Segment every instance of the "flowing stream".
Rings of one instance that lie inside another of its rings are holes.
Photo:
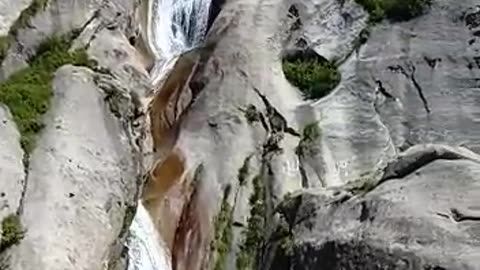
[[[163,76],[169,62],[174,61],[178,55],[197,46],[202,42],[207,30],[209,13],[211,0],[151,0],[149,3],[147,34],[147,39],[156,59],[156,62],[151,72],[151,77],[155,85]]]
[[[201,44],[206,34],[211,0],[149,0],[147,24],[147,42],[154,55],[155,61],[155,65],[151,72],[151,77],[153,85],[157,84],[168,70],[168,63],[173,63],[180,54]],[[128,270],[171,270],[171,257],[162,239],[157,232],[149,214],[140,202],[130,230],[130,236],[127,242],[129,250],[129,261]]]

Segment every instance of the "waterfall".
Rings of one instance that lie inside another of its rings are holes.
[[[129,256],[129,261],[128,270],[171,270],[170,259],[161,238],[159,237],[154,225],[148,213],[140,202],[130,230],[130,236],[127,243]]]
[[[155,64],[151,72],[152,81],[154,86],[159,81],[180,54],[195,47],[202,43],[207,30],[211,0],[149,0],[148,8],[146,32],[148,45],[154,54]],[[129,238],[127,241],[129,260],[128,270],[169,270],[172,268],[170,263],[171,259],[166,246],[162,245],[163,241],[156,231],[153,221],[140,201],[132,224],[129,231]]]
[[[166,63],[175,58],[180,54],[200,44],[205,36],[207,30],[211,0],[151,0],[149,6],[147,38],[156,59],[155,64],[151,72],[153,83],[156,84],[163,74]]]

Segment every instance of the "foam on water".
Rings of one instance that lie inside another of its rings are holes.
[[[200,44],[203,40],[207,31],[210,6],[211,0],[155,0],[150,3],[149,11],[148,30],[147,32],[149,44],[155,54],[156,62],[152,71],[151,77],[154,83],[159,81],[166,62],[170,59],[175,58],[184,51],[191,49]]]
[[[170,257],[161,237],[159,237],[154,225],[148,213],[141,202],[139,205],[131,227],[130,228],[130,235],[127,242],[129,258],[128,270],[171,270]]]

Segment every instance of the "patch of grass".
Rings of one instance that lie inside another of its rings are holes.
[[[308,99],[318,99],[325,96],[339,84],[341,76],[335,64],[326,60],[322,60],[319,58],[313,57],[310,58],[285,59],[282,64],[285,75],[288,81],[289,81],[303,92],[304,97]]]
[[[309,124],[304,127],[301,139],[296,149],[296,154],[300,156],[305,156],[308,152],[312,145],[321,135],[321,131],[318,125],[318,122],[314,122]]]
[[[221,270],[225,268],[226,258],[231,248],[232,243],[233,239],[233,232],[232,228],[233,220],[233,210],[228,201],[229,193],[227,190],[222,201],[221,208],[215,220],[215,234],[213,242],[211,247],[215,254],[215,261],[214,270]]]
[[[431,4],[432,0],[356,0],[359,4],[363,6],[369,13],[371,22],[378,22],[386,18],[392,21],[405,21],[421,15],[425,12],[425,11]]]
[[[245,231],[243,231],[243,239],[240,245],[240,251],[237,255],[236,266],[238,270],[245,270],[256,269],[255,267],[257,262],[258,256],[265,241],[264,237],[264,233],[266,209],[266,205],[265,190],[262,178],[260,176],[256,176],[253,180],[253,192],[249,200],[250,208],[250,216],[248,219],[248,225]]]
[[[15,40],[16,35],[17,35],[19,30],[24,28],[28,26],[28,24],[32,17],[40,11],[46,8],[49,0],[33,0],[29,7],[22,11],[18,18],[11,27],[7,36],[0,37],[0,62],[2,62],[6,56],[8,50]]]
[[[36,135],[44,126],[41,118],[44,113],[48,111],[52,94],[52,81],[55,71],[62,66],[68,64],[90,66],[91,64],[85,50],[78,50],[73,52],[69,52],[71,40],[71,36],[67,35],[62,37],[52,37],[43,42],[39,48],[36,55],[29,61],[30,66],[15,73],[0,85],[0,103],[6,104],[10,110],[21,134],[21,145],[27,154],[31,152],[35,146],[35,139]]]
[[[14,214],[11,214],[3,219],[1,224],[2,232],[0,240],[0,252],[2,252],[8,248],[19,243],[23,239],[24,235],[24,231],[19,216]]]

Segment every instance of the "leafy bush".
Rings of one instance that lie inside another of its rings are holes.
[[[266,209],[265,187],[264,186],[262,177],[259,175],[253,179],[253,192],[249,198],[250,210],[250,216],[247,221],[248,225],[245,231],[242,232],[243,239],[240,245],[240,250],[237,255],[236,266],[236,270],[243,270],[256,269],[256,264],[259,253],[264,243],[264,233]]]
[[[338,85],[340,79],[340,75],[335,65],[319,57],[300,57],[295,59],[290,58],[283,61],[283,70],[287,79],[294,85],[300,89],[303,93],[305,98],[310,99],[317,99],[325,96]]]
[[[313,143],[321,136],[321,131],[319,125],[318,127],[318,122],[314,122],[305,126],[301,139],[298,146],[296,148],[296,154],[300,156],[304,156],[308,154],[312,154],[311,149],[313,147]]]
[[[212,251],[214,251],[216,255],[215,257],[216,259],[214,267],[214,270],[223,270],[226,262],[226,259],[231,247],[233,239],[233,231],[232,227],[233,221],[233,209],[228,202],[228,196],[229,192],[225,192],[220,211],[216,217],[214,226],[215,230],[215,234],[214,239],[211,246]]]
[[[1,226],[2,232],[0,240],[0,253],[13,245],[17,244],[24,236],[24,231],[20,219],[18,215],[11,214],[3,219]]]
[[[411,19],[420,15],[424,13],[425,9],[431,5],[431,0],[355,0],[369,12],[371,21],[376,22],[380,21],[386,18],[393,21],[403,21]]]
[[[91,64],[88,60],[87,54],[84,50],[80,50],[73,52],[69,52],[71,37],[54,37],[49,39],[42,43],[37,52],[37,55],[30,60],[30,66],[15,73],[7,80],[0,85],[0,103],[6,104],[10,110],[21,134],[21,145],[27,153],[31,152],[35,145],[34,139],[36,134],[43,128],[41,117],[48,109],[50,104],[50,98],[52,95],[51,84],[54,72],[60,67],[66,64],[82,65],[87,66]]]
[[[239,169],[238,174],[238,179],[241,186],[245,185],[248,177],[249,172],[250,160],[252,156],[248,156],[244,161],[244,162],[241,168]]]

